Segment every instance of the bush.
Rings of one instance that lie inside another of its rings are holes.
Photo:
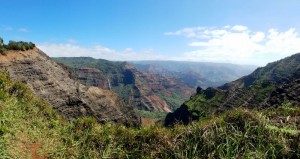
[[[3,44],[3,40],[0,36],[0,54],[6,55],[5,54],[6,50],[3,45],[5,44]]]
[[[31,42],[27,42],[21,41],[18,42],[10,40],[8,44],[6,46],[3,42],[3,40],[4,39],[0,38],[0,52],[1,54],[5,54],[6,50],[19,50],[24,51],[32,49],[35,47],[35,44]]]
[[[7,49],[12,50],[20,50],[24,51],[27,50],[32,49],[36,46],[32,43],[30,42],[22,42],[24,41],[17,42],[13,41],[9,41],[8,45],[6,47]]]
[[[7,51],[4,47],[0,46],[0,54],[5,55],[6,55],[6,51]]]
[[[3,40],[0,36],[0,47],[3,46]]]

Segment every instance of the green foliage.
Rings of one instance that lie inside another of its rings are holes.
[[[251,88],[251,91],[255,92],[255,97],[254,95],[255,102],[257,102],[258,103],[263,101],[270,93],[276,89],[275,85],[270,83],[258,82],[260,83],[258,83]]]
[[[2,38],[0,36],[0,46],[3,46],[4,45],[3,41],[4,42]]]
[[[9,41],[8,45],[5,46],[5,48],[7,48],[9,50],[19,50],[24,51],[32,49],[35,47],[35,46],[36,45],[31,42],[25,42],[21,41],[17,42],[13,41]]]
[[[191,96],[190,100],[186,101],[185,103],[188,107],[190,111],[195,113],[197,114],[192,114],[198,116],[201,118],[205,118],[211,116],[214,110],[214,108],[218,107],[223,101],[224,97],[224,94],[221,92],[216,91],[212,97],[211,97],[210,93],[207,93],[206,90],[198,94],[194,94],[196,95]],[[209,90],[208,92],[210,92]]]
[[[25,42],[21,41],[17,42],[13,41],[8,41],[10,42],[6,45],[5,45],[3,40],[0,36],[0,54],[5,55],[8,50],[19,50],[24,51],[32,49],[35,47],[35,44],[31,42]]]
[[[172,96],[168,96],[162,93],[159,94],[160,97],[165,100],[168,104],[172,105],[174,110],[180,107],[181,104],[185,101],[184,97],[183,97],[177,93],[175,91],[174,93],[173,91]]]
[[[0,46],[0,54],[5,55],[6,55],[6,51],[7,51],[5,48]]]
[[[0,36],[0,54],[1,54],[5,55],[6,51],[6,49],[4,47],[4,43],[2,42],[4,42],[2,38]]]

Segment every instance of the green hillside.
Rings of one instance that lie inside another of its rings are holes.
[[[0,77],[0,158],[110,158],[300,158],[300,142],[299,127],[300,107],[291,107],[289,103],[286,103],[277,108],[270,108],[260,112],[246,109],[235,109],[218,116],[212,116],[206,119],[187,126],[179,125],[172,128],[165,128],[160,126],[144,127],[138,128],[107,124],[102,125],[97,123],[95,119],[87,117],[74,120],[75,121],[66,121],[54,112],[49,106],[39,99],[35,98],[30,90],[23,84],[19,82],[11,80],[7,71],[1,71]]]
[[[220,114],[233,108],[242,107],[260,110],[271,107],[277,107],[281,105],[285,102],[289,102],[294,106],[298,106],[300,103],[300,98],[299,94],[300,90],[300,53],[294,55],[278,61],[269,64],[265,67],[259,68],[249,75],[232,82],[226,84],[218,88],[209,88],[205,89],[197,88],[197,93],[191,97],[191,99],[187,101],[178,109],[173,113],[169,114],[166,119],[166,124],[168,125],[180,120],[181,122],[188,123],[193,120],[203,119],[215,114]]]

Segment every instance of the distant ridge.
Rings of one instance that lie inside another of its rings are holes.
[[[153,73],[161,75],[168,77],[173,77],[182,80],[186,84],[192,88],[199,86],[203,88],[212,87],[216,87],[232,81],[249,74],[257,68],[257,66],[247,65],[241,65],[226,63],[201,62],[175,61],[130,61],[139,71],[144,71]]]

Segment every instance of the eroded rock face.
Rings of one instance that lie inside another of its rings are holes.
[[[109,89],[109,82],[108,78],[106,78],[100,70],[95,68],[84,67],[77,70],[77,77],[78,81],[86,86],[93,86],[105,89]]]
[[[189,87],[180,80],[172,77],[167,77],[149,72],[144,72],[136,70],[133,65],[123,62],[113,62],[101,59],[96,59],[84,57],[65,57],[61,58],[53,58],[57,61],[66,64],[73,70],[74,76],[76,78],[83,84],[87,86],[93,86],[114,91],[130,105],[134,106],[136,109],[157,112],[170,112],[179,106],[193,94],[195,90]]]
[[[6,56],[0,55],[0,68],[4,68],[8,69],[12,77],[25,83],[31,88],[38,97],[43,99],[47,102],[62,115],[71,120],[83,116],[92,116],[96,117],[98,121],[102,122],[107,121],[112,121],[118,123],[122,123],[130,125],[139,125],[138,119],[134,113],[132,107],[123,103],[116,94],[110,91],[94,87],[88,87],[75,80],[70,78],[70,72],[60,64],[55,62],[39,49],[35,48],[33,50],[23,51],[9,51]],[[105,83],[97,83],[100,85],[105,85]],[[84,70],[88,72],[92,70]],[[94,74],[99,76],[100,74]]]
[[[135,76],[135,82],[136,90],[132,93],[131,97],[138,97],[134,99],[137,103],[140,103],[140,106],[144,108],[143,109],[152,111],[163,112],[170,112],[174,110],[174,104],[168,102],[167,98],[173,99],[177,97],[174,97],[176,94],[182,98],[187,99],[191,94],[195,92],[192,88],[187,87],[185,84],[178,80],[174,78],[169,77],[169,78],[148,72],[141,72],[136,70],[132,70]]]

